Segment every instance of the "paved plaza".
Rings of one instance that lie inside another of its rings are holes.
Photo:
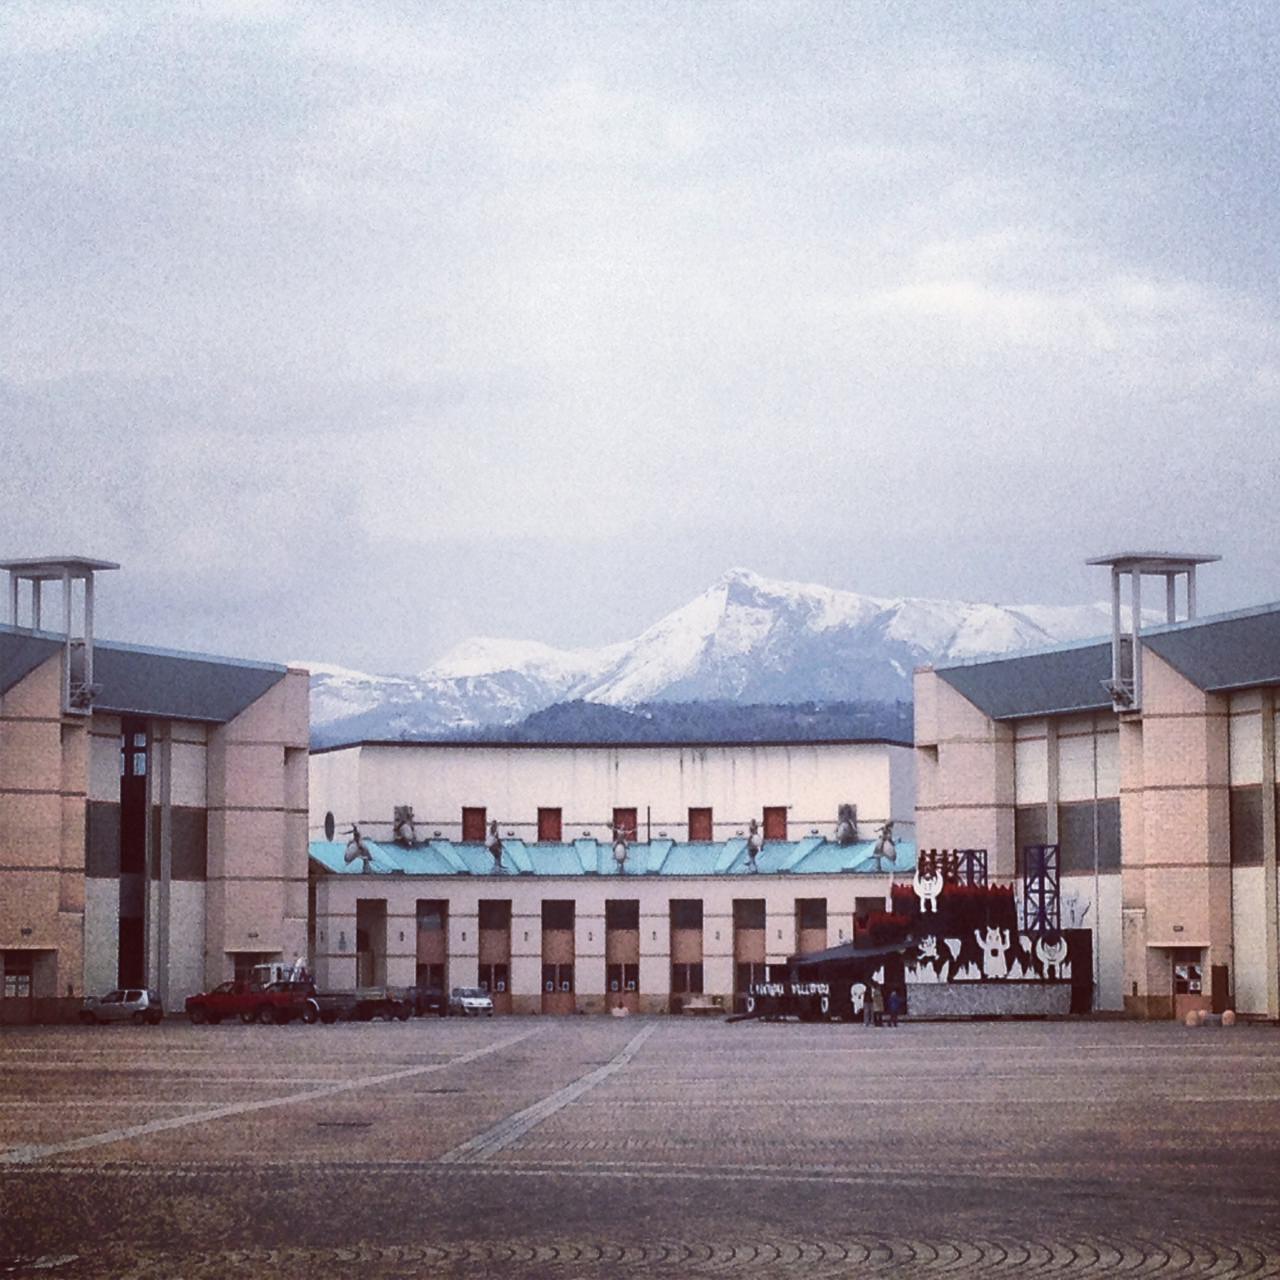
[[[1280,1275],[1280,1033],[1270,1027],[1204,1028],[1114,1022],[921,1024],[878,1030],[851,1026],[575,1017],[271,1027],[27,1028],[0,1031],[0,1276],[281,1277],[749,1275]]]

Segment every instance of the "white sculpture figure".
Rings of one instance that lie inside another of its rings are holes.
[[[493,871],[498,872],[502,870],[502,864],[503,844],[498,832],[498,825],[495,819],[489,822],[488,834],[485,843],[494,860]]]
[[[624,830],[616,825],[613,829],[613,840],[612,853],[619,872],[622,873],[629,853],[629,849]]]
[[[851,984],[850,994],[852,1009],[856,1018],[862,1015],[866,991],[866,985],[860,982]]]
[[[412,846],[417,843],[416,831],[414,823],[414,812],[412,806],[394,806],[393,837],[397,843],[408,846]]]
[[[1047,979],[1063,980],[1067,975],[1063,972],[1068,949],[1066,939],[1060,936],[1054,943],[1047,943],[1043,937],[1036,940],[1035,952],[1041,964],[1043,976]]]
[[[371,864],[372,854],[364,843],[357,826],[353,824],[350,833],[351,837],[347,844],[344,857],[347,865],[358,859],[362,859],[361,873],[368,871]]]
[[[749,831],[746,848],[748,863],[747,868],[749,872],[758,872],[757,858],[763,847],[764,839],[759,830],[759,825],[757,819],[751,818],[749,825]]]
[[[880,829],[878,842],[874,849],[873,854],[877,859],[877,870],[883,869],[884,860],[896,864],[896,846],[893,836],[893,821],[889,821]]]
[[[912,883],[920,904],[921,913],[931,912],[936,914],[938,899],[942,891],[944,882],[941,869],[936,867],[927,873],[923,873],[918,865]]]
[[[1011,944],[1010,932],[1006,929],[1002,930],[990,925],[985,932],[975,929],[974,936],[984,953],[983,971],[987,977],[1001,979],[1008,976],[1007,953]]]
[[[849,804],[841,804],[838,809],[838,817],[835,835],[836,842],[842,846],[846,846],[856,842],[857,834],[856,806]]]

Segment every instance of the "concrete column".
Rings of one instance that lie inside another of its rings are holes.
[[[170,1008],[169,982],[172,854],[172,740],[169,725],[159,724],[153,732],[153,740],[159,748],[152,754],[156,766],[158,797],[160,809],[159,855],[159,873],[157,907],[157,990],[166,1009]]]
[[[1273,689],[1268,688],[1261,691],[1262,798],[1262,832],[1264,875],[1264,937],[1266,969],[1267,1010],[1270,1020],[1280,1020],[1280,905],[1278,899],[1276,782],[1275,695]]]
[[[1141,588],[1142,574],[1135,569],[1131,574],[1131,636],[1134,702],[1133,709],[1142,709],[1142,656],[1139,639],[1141,626]]]
[[[1046,844],[1059,844],[1059,791],[1058,725],[1054,719],[1048,718],[1046,722],[1046,748],[1047,766],[1046,789]]]

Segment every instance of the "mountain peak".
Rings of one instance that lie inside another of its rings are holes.
[[[818,585],[771,580],[745,567],[735,565],[698,596],[655,621],[632,640],[594,649],[560,649],[534,641],[482,638],[461,643],[417,677],[371,678],[319,668],[313,673],[313,722],[323,739],[430,735],[461,728],[514,723],[553,704],[573,699],[624,707],[654,701],[731,701],[783,705],[811,700],[889,702],[911,698],[911,672],[917,665],[1106,635],[1110,624],[1109,605],[1005,606],[912,598],[884,599]]]

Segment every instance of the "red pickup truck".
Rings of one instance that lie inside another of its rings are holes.
[[[245,1023],[286,1023],[296,1018],[313,1021],[314,1005],[307,1002],[315,989],[309,981],[279,981],[263,987],[241,981],[228,981],[208,992],[186,998],[185,1007],[190,1021],[195,1024],[209,1023],[216,1024],[226,1018],[238,1017]]]

